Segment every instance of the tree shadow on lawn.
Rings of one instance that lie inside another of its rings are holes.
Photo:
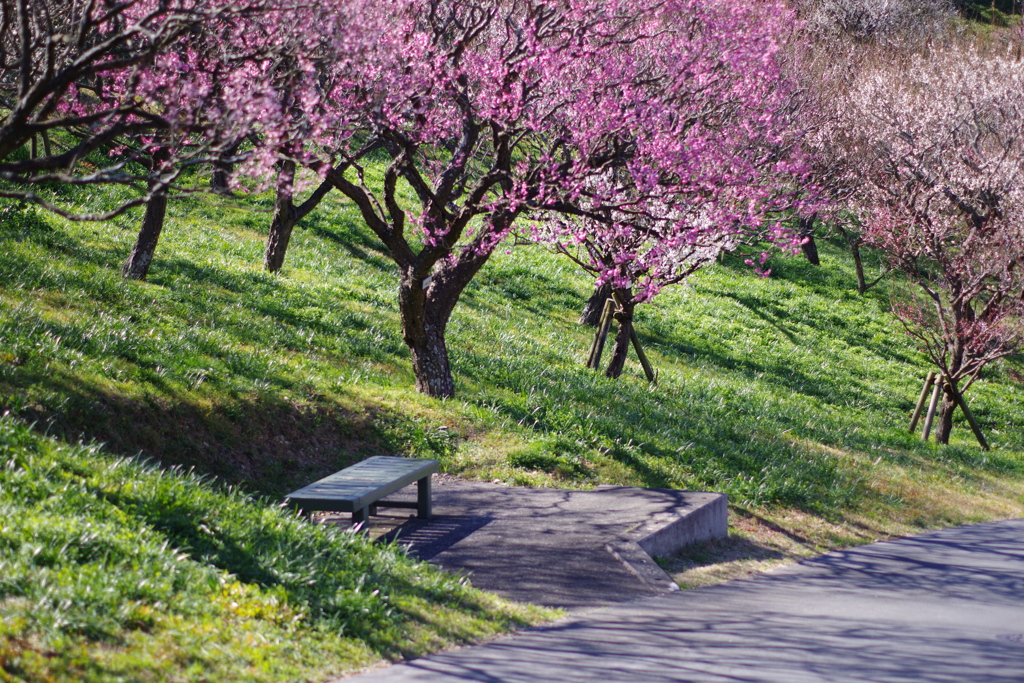
[[[856,320],[851,321],[841,315],[841,311],[806,309],[813,301],[792,311],[769,300],[715,287],[711,282],[701,282],[700,289],[714,296],[730,297],[770,324],[778,326],[782,320],[816,329],[826,327],[837,337],[850,347],[861,347],[875,355],[902,363],[917,364],[921,362],[921,357],[908,355],[909,344],[891,344],[892,333],[880,339]],[[857,308],[871,306],[878,307],[871,321],[884,320],[890,323],[893,333],[904,334],[888,310],[889,295],[884,287],[873,288],[863,295],[857,292],[854,276],[835,266],[812,266],[798,257],[779,259],[773,266],[772,279],[791,283],[805,292],[827,301]],[[750,272],[748,267],[735,258],[728,258],[722,267],[737,273]],[[789,331],[779,327],[783,333]]]
[[[708,344],[698,346],[693,343],[668,337],[655,329],[648,328],[639,330],[638,334],[644,346],[652,350],[657,350],[664,356],[687,356],[696,364],[737,372],[749,381],[762,381],[773,387],[784,387],[796,394],[812,397],[840,408],[879,398],[877,391],[867,385],[865,381],[849,376],[842,383],[828,377],[816,377],[795,368],[790,364],[783,362],[772,364],[720,352]],[[906,412],[913,408],[912,390],[908,390],[905,397],[891,397],[889,401],[896,400],[897,404],[886,406],[887,410]]]
[[[398,276],[398,267],[387,253],[387,249],[374,234],[357,219],[345,216],[343,212],[329,214],[324,211],[314,211],[304,219],[297,227],[316,237],[341,248],[353,258],[379,271]]]
[[[842,472],[835,457],[824,452],[806,450],[793,441],[776,435],[787,423],[792,431],[803,428],[801,416],[771,415],[767,425],[760,406],[750,404],[751,396],[729,395],[728,402],[712,388],[699,387],[686,391],[670,386],[654,400],[647,382],[622,379],[614,381],[587,370],[543,367],[527,358],[498,358],[485,353],[461,353],[480,389],[474,396],[463,396],[464,401],[475,403],[539,433],[578,441],[581,447],[614,459],[626,467],[643,486],[655,488],[711,488],[757,504],[777,503],[809,507],[828,506],[850,496],[859,483]]]
[[[256,357],[282,349],[303,353],[310,352],[309,331],[315,332],[322,339],[337,339],[330,351],[352,360],[391,363],[406,353],[396,329],[391,343],[384,343],[376,328],[392,322],[389,317],[362,310],[354,300],[328,300],[298,288],[290,287],[278,277],[259,271],[235,271],[176,258],[162,259],[147,286],[123,280],[109,265],[117,248],[91,245],[45,226],[32,232],[32,241],[51,250],[56,239],[66,257],[60,266],[49,267],[44,260],[9,251],[0,259],[0,287],[33,293],[42,310],[49,305],[40,298],[51,292],[62,297],[62,305],[80,306],[84,315],[38,315],[34,324],[90,357],[124,360],[145,367],[174,368],[180,364],[227,366],[229,371],[262,382],[275,380],[264,376],[265,368],[249,368]],[[98,336],[112,336],[114,324],[122,327],[118,341],[96,345]],[[164,328],[163,339],[145,334],[146,328]],[[25,327],[24,319],[15,325]],[[173,334],[165,328],[174,326]]]
[[[818,239],[817,243],[823,263],[819,266],[812,265],[802,256],[773,255],[766,265],[771,269],[770,278],[791,282],[824,297],[835,298],[837,294],[847,298],[864,297],[884,301],[885,295],[877,289],[871,289],[863,295],[857,292],[857,282],[852,262],[852,256],[844,238],[835,237],[827,239]],[[743,261],[750,255],[737,253],[725,255],[719,262],[720,266],[738,274],[753,274],[752,268]],[[881,269],[884,264],[884,257],[874,250],[864,249],[862,253],[862,261],[868,273],[868,279],[873,279],[870,273]]]
[[[26,393],[9,384],[0,384],[0,412],[7,410],[44,431],[67,441],[102,442],[108,451],[120,456],[150,458],[165,466],[177,466],[213,476],[247,490],[279,499],[286,493],[372,455],[399,454],[416,442],[416,425],[408,417],[371,404],[348,409],[327,398],[308,399],[301,403],[286,401],[273,392],[210,404],[210,396],[184,391],[173,394],[133,396],[118,395],[104,387],[71,374],[52,372],[34,377],[33,403],[16,405],[15,398]]]

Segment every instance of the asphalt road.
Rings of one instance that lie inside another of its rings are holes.
[[[886,682],[1024,683],[1024,519],[956,528],[834,553],[755,578],[616,605],[481,645],[441,654],[346,679],[347,683],[500,682],[696,682],[733,683]]]

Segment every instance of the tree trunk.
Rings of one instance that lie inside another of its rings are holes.
[[[145,213],[138,237],[121,271],[123,276],[129,279],[140,280],[145,280],[154,255],[165,220],[167,201],[166,188],[157,188],[147,204]],[[168,158],[168,153],[164,151],[159,151],[154,154],[151,168],[151,172],[155,177],[160,163]],[[149,191],[153,192],[157,182],[151,179]]]
[[[628,290],[615,290],[616,297],[616,310],[614,314],[618,327],[610,360],[605,373],[607,377],[615,379],[621,375],[628,354],[633,328],[633,316],[635,304],[632,299],[632,293]]]
[[[439,261],[429,275],[424,274],[424,266],[407,266],[399,285],[399,304],[404,340],[411,352],[417,391],[436,398],[450,398],[454,396],[454,382],[449,361],[445,338],[446,326],[462,292],[490,256],[491,250],[477,252],[465,251],[457,260]]]
[[[818,252],[813,235],[808,235],[805,242],[801,243],[801,249],[805,257],[809,263],[815,266],[820,266],[820,261]]]
[[[293,229],[298,221],[298,213],[293,203],[293,183],[295,172],[295,163],[291,161],[283,161],[280,168],[275,198],[274,211],[270,226],[265,255],[264,268],[270,272],[278,272],[282,266]]]
[[[611,286],[609,282],[596,287],[588,300],[581,313],[578,323],[585,326],[595,327],[599,324],[605,302],[611,295]]]
[[[425,334],[419,339],[409,345],[416,382],[416,389],[425,395],[437,398],[450,398],[454,396],[454,381],[449,362],[443,328],[432,327],[424,330]]]
[[[294,227],[320,203],[333,187],[331,180],[324,180],[314,191],[307,200],[296,206],[294,202],[294,178],[297,164],[290,161],[283,161],[280,165],[278,183],[275,198],[274,212],[271,222],[265,254],[264,268],[270,272],[278,272],[282,266]]]
[[[858,241],[850,241],[850,247],[854,261],[857,280],[858,293],[863,295],[868,289],[866,282],[862,260]]]
[[[836,226],[846,241],[850,249],[854,261],[857,280],[857,289],[859,294],[863,295],[872,286],[881,280],[881,276],[870,285],[866,281],[860,248],[862,240],[859,234],[851,234],[840,225]]]
[[[237,144],[226,150],[222,157],[213,163],[213,168],[210,180],[210,184],[211,190],[219,194],[228,195],[232,194],[230,189],[228,180],[233,168],[233,164],[226,160],[234,156],[239,148]]]
[[[449,316],[455,302],[445,298],[438,300],[440,287],[434,289],[432,299],[427,296],[432,278],[422,278],[408,273],[400,282],[399,303],[403,329],[403,337],[410,351],[418,391],[434,398],[450,398],[454,396],[454,386],[444,334]]]
[[[228,179],[231,169],[231,164],[218,162],[213,169],[210,179],[210,186],[212,191],[218,194],[227,195],[232,194],[229,186]]]
[[[948,445],[953,425],[953,416],[957,406],[955,399],[949,386],[944,387],[940,408],[938,412],[938,417],[935,437],[938,444]]]
[[[145,280],[148,274],[148,270],[153,259],[165,218],[167,202],[166,194],[160,193],[153,196],[147,204],[146,211],[138,237],[122,269],[122,275],[128,279]]]
[[[278,272],[282,268],[288,246],[294,227],[298,222],[294,207],[290,203],[279,212],[275,206],[275,212],[270,227],[265,255],[264,268],[270,272]]]
[[[800,219],[800,235],[804,240],[801,245],[801,249],[805,257],[809,263],[815,266],[820,266],[820,261],[818,252],[813,233],[813,229],[815,221],[815,216]]]

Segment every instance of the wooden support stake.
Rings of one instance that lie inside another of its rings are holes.
[[[982,432],[962,394],[950,383],[951,392],[956,402],[959,406],[967,419],[970,426],[975,436],[983,450],[989,451],[990,447],[985,438]]]
[[[603,307],[598,324],[597,324],[586,364],[586,368],[593,368],[593,363],[600,336],[600,332],[604,325],[608,311],[608,300],[606,300]]]
[[[936,373],[933,371],[929,371],[914,411],[912,417],[909,429],[910,434],[914,433],[928,396],[928,392],[936,378]]]
[[[933,421],[938,404],[944,382],[944,377],[940,375],[935,382],[934,388],[923,428],[922,441],[927,441],[930,435]]]
[[[630,335],[631,341],[649,382],[653,383],[657,382],[656,376],[651,365],[642,348],[634,328]]]
[[[600,322],[595,335],[595,338],[588,361],[587,367],[595,370],[600,367],[600,360],[613,317],[613,303],[610,297],[605,303]]]
[[[614,318],[613,315],[614,306],[610,300],[606,305],[608,313],[601,328],[592,368],[596,370],[600,369],[601,359],[606,341]]]

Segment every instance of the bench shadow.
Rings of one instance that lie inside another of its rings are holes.
[[[428,561],[490,523],[494,518],[489,515],[474,516],[464,515],[435,515],[431,520],[413,518],[381,536],[378,540],[385,543],[397,543],[407,548],[408,552],[419,560]]]

